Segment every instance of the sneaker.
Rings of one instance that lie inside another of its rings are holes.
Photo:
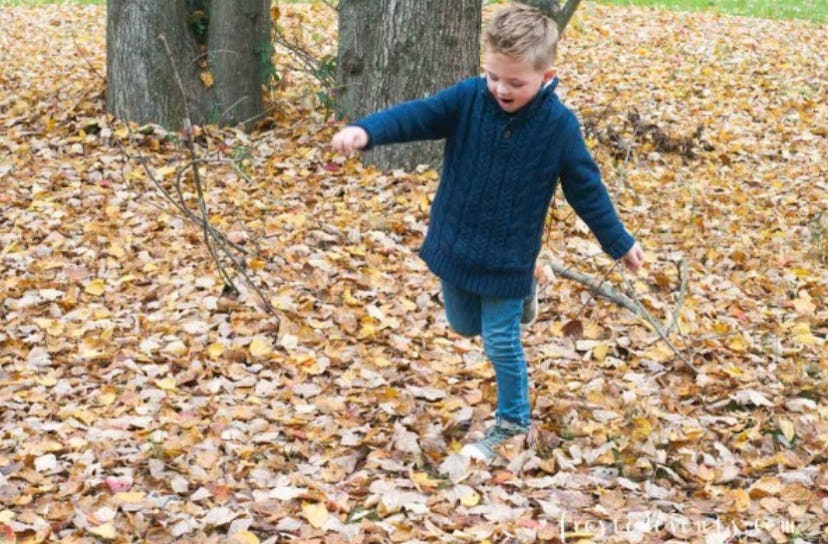
[[[493,460],[498,454],[496,449],[500,444],[515,436],[528,432],[528,426],[524,426],[498,418],[495,424],[488,428],[485,433],[483,438],[472,444],[465,445],[461,450],[460,454],[475,460],[481,461],[487,464]]]
[[[521,325],[527,326],[532,324],[538,316],[538,286],[536,281],[532,281],[532,293],[524,299],[523,310],[520,321]]]

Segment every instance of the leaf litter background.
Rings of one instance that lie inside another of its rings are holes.
[[[584,5],[561,46],[562,95],[579,113],[624,220],[646,247],[648,271],[629,280],[646,307],[666,323],[678,299],[677,260],[689,262],[688,290],[672,342],[702,371],[695,377],[643,321],[605,301],[595,301],[580,284],[546,275],[540,319],[525,335],[532,376],[537,447],[510,443],[504,460],[487,469],[467,465],[456,453],[469,425],[477,433],[494,408],[493,376],[478,344],[452,335],[442,317],[437,283],[416,256],[438,174],[433,171],[381,173],[331,152],[326,143],[337,126],[315,99],[311,80],[276,58],[283,81],[271,92],[269,121],[253,135],[207,127],[198,139],[203,157],[239,159],[244,176],[226,164],[204,167],[211,223],[248,250],[247,263],[281,317],[268,316],[249,289],[236,299],[221,296],[221,282],[205,250],[199,227],[180,216],[152,185],[136,157],[142,153],[168,188],[187,159],[174,134],[133,132],[104,114],[104,8],[96,7],[5,8],[0,11],[0,116],[1,146],[0,293],[0,542],[235,542],[572,541],[631,542],[822,541],[828,537],[828,424],[826,418],[828,239],[828,73],[825,25]],[[559,197],[546,243],[553,258],[624,290],[623,279]],[[279,24],[319,54],[335,51],[335,19],[327,7],[283,6]],[[570,320],[583,326],[581,338],[564,334]],[[184,195],[195,210],[192,184]]]

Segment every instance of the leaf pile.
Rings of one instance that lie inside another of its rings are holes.
[[[308,76],[287,70],[271,96],[267,129],[250,134],[204,126],[197,138],[203,158],[237,160],[203,165],[210,224],[246,250],[245,264],[263,286],[279,318],[266,314],[248,285],[237,298],[226,297],[197,227],[161,196],[136,157],[145,157],[152,175],[169,189],[188,160],[177,135],[159,129],[133,130],[104,114],[104,7],[1,8],[0,13],[0,319],[0,542],[332,542],[485,541],[628,542],[822,541],[828,537],[828,389],[828,287],[828,73],[825,26],[583,4],[562,45],[560,73],[564,100],[578,110],[623,219],[649,252],[648,271],[628,280],[647,310],[667,321],[678,301],[676,260],[689,262],[688,290],[671,342],[701,370],[694,376],[677,363],[673,351],[633,314],[591,296],[581,284],[552,278],[543,286],[541,318],[525,336],[536,425],[532,447],[512,442],[503,460],[485,470],[456,455],[467,432],[479,433],[495,407],[494,377],[478,343],[451,334],[441,313],[438,284],[416,257],[438,175],[434,170],[382,173],[331,152],[326,143],[339,124],[328,120]],[[621,272],[608,261],[565,203],[557,201],[546,245],[556,260],[624,289]],[[332,11],[290,4],[281,8],[280,23],[322,56],[335,44]],[[182,197],[195,210],[195,190],[186,178]],[[566,335],[571,322],[580,323],[581,337]]]

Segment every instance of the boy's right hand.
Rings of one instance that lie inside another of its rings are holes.
[[[331,143],[334,149],[343,153],[349,153],[355,150],[363,149],[368,143],[369,138],[367,132],[360,127],[354,126],[347,126],[334,135]]]

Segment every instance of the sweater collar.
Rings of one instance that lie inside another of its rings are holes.
[[[489,91],[486,82],[486,76],[482,74],[481,79],[483,83],[483,87],[482,92],[486,97],[495,112],[502,116],[510,118],[516,118],[529,117],[533,116],[544,103],[553,95],[559,81],[557,76],[544,84],[532,100],[519,110],[513,113],[509,113],[503,110]]]

